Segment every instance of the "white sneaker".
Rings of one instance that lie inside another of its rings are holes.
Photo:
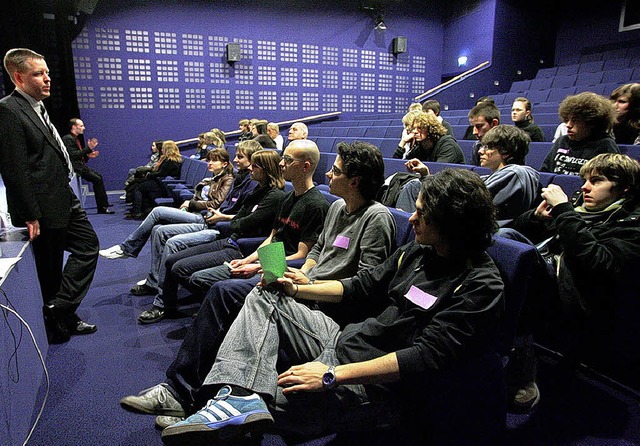
[[[184,417],[181,417],[169,416],[160,415],[156,417],[155,422],[156,427],[163,429],[176,423],[184,420]]]
[[[122,251],[120,245],[115,245],[111,247],[103,250],[99,250],[99,255],[105,258],[110,259],[117,259],[129,257]]]
[[[120,196],[119,199],[121,200],[125,200],[126,198],[126,194],[124,194]]]

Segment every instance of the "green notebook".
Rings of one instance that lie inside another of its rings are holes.
[[[287,269],[287,266],[283,242],[273,242],[258,249],[257,251],[259,259],[263,272],[263,278],[266,284],[274,283],[278,278],[283,277],[284,273]]]

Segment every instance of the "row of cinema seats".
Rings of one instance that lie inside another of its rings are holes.
[[[341,136],[322,137],[318,136],[309,138],[315,141],[321,152],[333,153],[337,152],[337,146],[339,142],[346,141],[350,142],[358,140],[370,143],[380,148],[384,158],[392,159],[392,156],[397,147],[399,138],[347,137]],[[541,167],[543,162],[552,147],[552,142],[531,142],[529,148],[529,152],[525,160],[525,164],[532,167],[537,170]],[[618,145],[622,153],[626,154],[635,159],[640,160],[640,145]],[[457,139],[459,144],[467,161],[471,159],[472,148],[476,141]]]
[[[546,172],[539,172],[541,185],[543,187],[552,183],[561,186],[565,192],[569,195],[579,190],[583,183],[582,179],[578,176],[557,174]],[[335,158],[335,153],[331,153],[321,152],[319,164],[314,175],[314,182],[320,185],[328,183],[325,173],[330,169]],[[455,164],[431,162],[424,163],[429,167],[431,173],[434,174],[446,168],[459,168],[473,171],[481,175],[486,175],[490,173],[489,169],[482,167],[464,164]],[[397,172],[406,172],[405,160],[388,158],[385,158],[385,178]]]
[[[178,179],[165,179],[169,196],[155,199],[157,205],[176,206],[193,197],[193,187],[204,178],[208,176],[207,163],[203,161],[184,157],[181,175]],[[578,190],[583,182],[578,176],[561,175],[544,172],[540,172],[542,186],[552,183],[560,185],[569,194]],[[326,173],[331,167],[336,155],[335,153],[323,151],[321,146],[320,160],[313,177],[314,182],[319,185],[324,185],[328,184]],[[428,162],[431,173],[436,173],[441,170],[448,167],[472,170],[483,176],[490,173],[489,169],[465,164],[455,164]],[[394,173],[406,171],[404,160],[385,157],[385,178]],[[539,167],[548,149],[542,145],[549,143],[532,143],[532,149],[529,155],[536,154],[536,163],[535,167]],[[290,189],[292,185],[286,184],[285,189]],[[629,146],[639,148],[639,146]]]

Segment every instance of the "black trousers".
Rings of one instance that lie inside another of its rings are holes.
[[[71,204],[71,213],[68,225],[64,228],[55,228],[41,227],[39,236],[32,242],[37,272],[43,298],[44,305],[53,305],[62,312],[69,316],[73,315],[90,288],[97,264],[98,258],[99,242],[96,234],[77,198],[74,194]],[[71,253],[64,265],[64,255],[65,251]]]
[[[182,343],[175,359],[166,372],[167,382],[176,393],[184,408],[187,412],[192,413],[201,408],[208,398],[199,394],[205,379],[214,363],[219,348],[228,330],[243,306],[246,297],[260,279],[259,275],[247,280],[243,279],[233,279],[215,283],[209,291],[200,308]]]
[[[80,169],[76,169],[76,171],[81,178],[87,181],[92,183],[95,196],[96,205],[99,210],[106,209],[109,205],[108,198],[105,187],[102,175],[101,174],[86,166],[84,166]]]

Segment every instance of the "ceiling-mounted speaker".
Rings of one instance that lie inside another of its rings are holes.
[[[405,53],[407,50],[407,38],[402,36],[399,36],[392,39],[392,50],[393,54],[398,55],[396,54]]]

